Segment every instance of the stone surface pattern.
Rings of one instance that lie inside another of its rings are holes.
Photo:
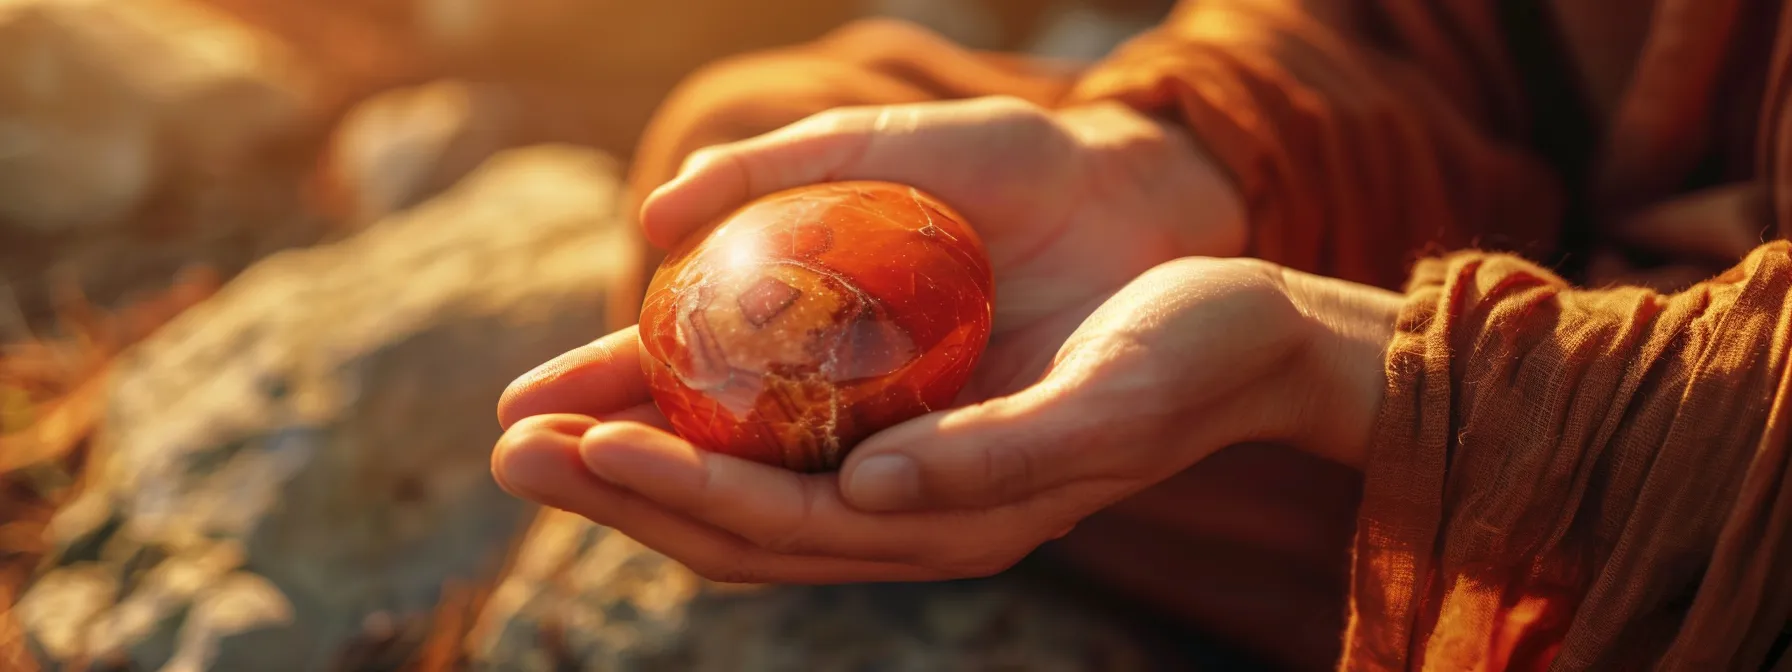
[[[875,432],[953,403],[981,357],[992,330],[994,283],[987,252],[974,229],[946,205],[909,185],[860,181],[806,186],[757,199],[671,250],[647,289],[640,321],[643,363],[653,398],[677,432],[701,447],[802,472],[836,469],[856,443]]]
[[[349,112],[337,127],[325,149],[318,173],[314,176],[320,208],[348,222],[370,222],[413,206],[451,186],[495,153],[519,143],[522,121],[519,101],[504,86],[446,79],[415,86],[389,90],[372,97]]]

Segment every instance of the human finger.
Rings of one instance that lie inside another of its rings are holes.
[[[599,424],[594,419],[568,415],[531,416],[513,427],[493,452],[494,471],[505,488],[518,496],[585,517],[619,532],[681,563],[707,579],[725,583],[820,584],[944,579],[941,572],[913,565],[774,553],[752,545],[743,539],[671,511],[643,497],[598,479],[584,468],[578,454],[580,430]]]
[[[669,248],[686,235],[759,197],[801,186],[845,180],[879,180],[911,185],[929,192],[976,221],[988,223],[1038,200],[1042,171],[1063,169],[1070,140],[1047,112],[1020,99],[1001,95],[982,98],[872,107],[846,107],[829,110],[767,134],[736,142],[708,147],[691,155],[675,178],[653,191],[644,201],[639,218],[650,243]]]
[[[878,515],[855,510],[841,501],[833,474],[804,474],[699,449],[669,434],[631,423],[604,423],[587,431],[580,451],[588,468],[604,480],[633,491],[664,507],[742,537],[759,548],[782,554],[819,555],[938,567],[959,575],[995,573],[1025,553],[1040,527],[1052,524],[1039,519],[1042,511],[1020,506],[976,512],[935,515]]]
[[[1095,411],[1083,403],[1084,396],[1062,379],[1048,379],[1019,393],[952,410],[929,414],[875,434],[850,453],[841,470],[841,497],[856,509],[873,512],[977,510],[1025,502],[1072,483],[1106,478],[1117,469],[1118,454],[1107,449],[1114,427],[1096,421]]]
[[[646,379],[640,363],[638,329],[630,326],[567,352],[522,375],[510,384],[502,394],[498,403],[498,414],[501,426],[510,427],[523,418],[543,414],[566,413],[600,416],[635,407],[650,400]]]

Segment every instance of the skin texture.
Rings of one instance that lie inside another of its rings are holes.
[[[1113,106],[1049,112],[1010,98],[837,110],[753,139],[701,151],[642,207],[648,239],[667,247],[744,202],[796,185],[870,178],[912,184],[962,211],[987,243],[997,288],[992,338],[957,408],[927,414],[866,438],[837,473],[803,474],[697,448],[674,434],[650,400],[632,326],[571,352],[518,379],[499,405],[507,432],[493,454],[494,475],[510,492],[615,527],[715,580],[798,583],[943,579],[996,573],[1113,502],[1150,487],[1227,446],[1253,441],[1283,442],[1347,464],[1359,464],[1384,382],[1379,367],[1399,299],[1388,293],[1237,258],[1245,238],[1238,196],[1195,146],[1172,129]]]

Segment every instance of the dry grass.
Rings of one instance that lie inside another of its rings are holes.
[[[429,635],[406,668],[406,672],[448,672],[465,668],[465,642],[490,592],[490,586],[467,586],[452,584],[445,588],[443,600],[438,606]]]
[[[16,335],[0,332],[0,669],[9,672],[40,672],[21,627],[10,608],[48,552],[43,533],[56,509],[80,492],[84,464],[91,458],[89,441],[103,410],[110,366],[118,354],[217,290],[220,279],[207,269],[196,269],[182,274],[168,289],[113,312],[99,310],[74,289],[64,289],[58,301],[55,335],[42,337],[23,328],[24,320],[10,306],[0,305],[0,328],[14,323]],[[405,672],[446,672],[466,668],[464,643],[489,592],[489,586],[450,584],[445,590],[421,643],[400,668]],[[345,669],[368,669],[349,652],[341,665]],[[404,645],[395,641],[372,644],[374,648]]]
[[[87,460],[88,442],[103,407],[105,385],[111,361],[121,352],[216,290],[219,278],[206,268],[184,272],[168,289],[114,312],[101,311],[73,287],[64,287],[57,298],[56,335],[34,335],[14,306],[3,306],[16,332],[0,344],[0,670],[38,672],[22,631],[10,608],[48,549],[42,534],[56,508],[79,491],[83,463]]]

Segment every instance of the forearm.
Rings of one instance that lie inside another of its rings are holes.
[[[1280,273],[1294,307],[1306,318],[1308,334],[1298,368],[1308,380],[1292,389],[1290,401],[1303,409],[1298,416],[1295,444],[1310,454],[1361,469],[1366,462],[1374,421],[1379,414],[1388,380],[1384,360],[1404,297],[1397,293],[1365,285],[1285,269]]]
[[[1083,76],[1066,102],[1117,101],[1187,128],[1225,171],[1243,200],[1251,223],[1248,254],[1305,271],[1392,289],[1404,279],[1411,252],[1426,246],[1528,245],[1553,243],[1558,208],[1555,177],[1522,144],[1527,115],[1516,101],[1515,78],[1500,61],[1437,37],[1448,33],[1428,11],[1390,9],[1379,3],[1205,0],[1184,5],[1166,25],[1131,42]],[[1417,13],[1400,18],[1398,39],[1365,36],[1358,23],[1364,13]],[[1493,40],[1493,25],[1453,25]],[[1478,60],[1479,77],[1456,77],[1470,59]],[[1479,16],[1490,12],[1464,8],[1464,13]]]

